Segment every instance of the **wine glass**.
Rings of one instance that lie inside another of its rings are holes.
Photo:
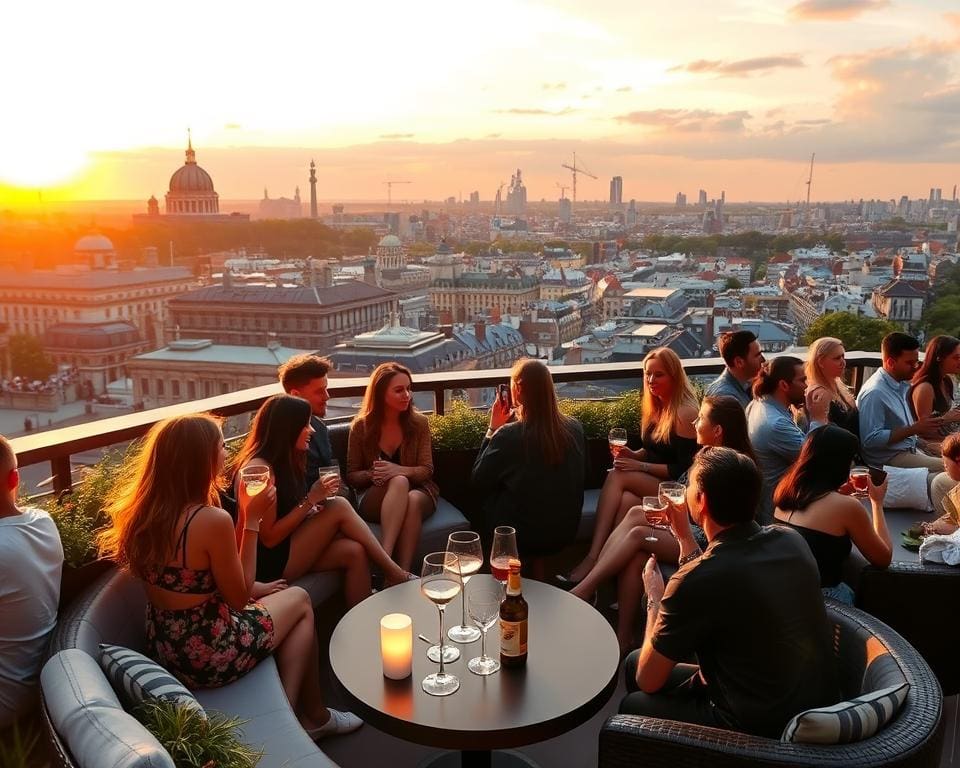
[[[608,444],[614,461],[621,451],[627,444],[627,431],[623,428],[612,428],[608,434]]]
[[[462,590],[458,556],[452,553],[446,552],[435,552],[427,555],[424,559],[421,574],[421,592],[438,607],[440,630],[440,644],[442,650],[444,634],[444,613],[446,605]],[[439,654],[439,672],[429,674],[422,682],[422,689],[431,696],[448,696],[458,690],[460,683],[458,678],[445,672],[443,653]]]
[[[244,485],[248,497],[253,497],[265,490],[269,482],[270,472],[269,468],[261,466],[248,466],[241,469],[240,474],[241,481]]]
[[[864,498],[867,496],[869,475],[869,468],[862,466],[855,466],[851,469],[849,478],[850,482],[854,489],[852,495],[858,498]]]
[[[466,625],[466,586],[471,576],[478,572],[483,562],[483,553],[479,535],[472,531],[459,531],[449,534],[446,551],[458,555],[463,588],[461,593],[462,611],[462,620],[461,625],[449,628],[448,635],[450,640],[460,643],[470,643],[479,639],[481,634],[477,627]]]
[[[497,659],[487,656],[485,652],[485,640],[487,632],[498,620],[501,600],[500,590],[495,588],[475,588],[468,597],[468,609],[470,617],[480,629],[481,635],[481,655],[468,661],[467,667],[472,673],[483,676],[491,674],[500,669],[500,663]]]
[[[318,467],[318,478],[326,483],[330,481],[331,478],[336,478],[338,485],[338,491],[341,478],[339,464],[335,462],[330,465]]]
[[[658,492],[661,498],[675,505],[682,505],[685,499],[686,488],[683,483],[672,481],[667,481],[659,483]]]
[[[664,528],[664,524],[667,520],[666,512],[667,508],[667,501],[659,496],[645,496],[642,501],[644,514],[646,518],[648,525],[653,528]],[[657,542],[659,538],[651,533],[645,537],[646,541]]]
[[[510,570],[509,563],[511,559],[519,559],[516,538],[516,529],[510,526],[499,526],[494,529],[494,534],[490,559],[491,572],[494,578],[500,582],[504,594]]]

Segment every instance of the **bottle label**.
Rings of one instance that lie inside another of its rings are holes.
[[[527,646],[528,624],[526,620],[515,622],[500,619],[501,637],[500,650],[503,655],[517,657],[527,655]]]

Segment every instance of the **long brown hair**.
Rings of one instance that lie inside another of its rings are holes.
[[[943,373],[943,360],[955,351],[960,342],[957,338],[946,335],[937,335],[930,339],[927,345],[923,362],[912,378],[910,392],[911,396],[907,398],[911,411],[916,418],[912,395],[912,391],[921,383],[928,383],[932,386],[934,395],[933,409],[943,413],[951,408],[954,388],[954,383],[951,377]],[[948,391],[946,396],[943,391],[945,384]]]
[[[698,405],[697,399],[684,370],[681,361],[674,351],[666,347],[659,347],[650,351],[643,360],[642,369],[645,376],[645,364],[652,359],[657,359],[662,363],[672,383],[670,402],[663,402],[658,398],[654,397],[646,385],[643,389],[641,412],[641,431],[645,434],[648,428],[652,428],[652,436],[655,441],[668,442],[682,405],[688,405],[696,409]]]
[[[368,446],[379,445],[380,435],[385,416],[385,394],[394,375],[404,374],[412,381],[411,371],[397,362],[388,362],[380,365],[372,372],[362,403],[353,423],[363,422],[365,427],[365,436]],[[409,408],[399,414],[399,422],[404,439],[411,434],[411,421],[415,410],[412,399]]]
[[[750,441],[748,427],[743,406],[734,397],[722,395],[709,395],[704,397],[702,404],[708,406],[709,420],[722,428],[722,445],[749,457],[754,463],[758,463]]]
[[[263,403],[255,416],[244,444],[231,464],[231,472],[238,471],[253,459],[258,457],[271,466],[278,489],[291,485],[291,493],[300,493],[305,473],[306,453],[297,447],[297,439],[310,420],[311,412],[309,403],[302,398],[285,394],[279,394],[270,397]]]
[[[188,505],[218,505],[218,458],[223,439],[219,421],[206,413],[171,418],[154,425],[127,466],[105,509],[113,524],[98,534],[98,544],[101,555],[112,559],[142,579],[153,569],[166,565],[174,555],[176,529],[181,514]]]
[[[568,424],[572,419],[560,413],[551,375],[546,365],[538,359],[520,359],[513,365],[510,378],[519,386],[519,417],[523,427],[523,438],[527,455],[540,457],[549,465],[560,464],[573,444],[573,436]]]

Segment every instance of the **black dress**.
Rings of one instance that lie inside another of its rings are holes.
[[[653,425],[649,425],[641,434],[642,447],[646,452],[645,461],[652,464],[667,464],[669,479],[676,481],[686,472],[692,464],[695,455],[700,447],[695,438],[683,437],[678,435],[675,428],[671,431],[668,441],[658,441],[653,436]]]

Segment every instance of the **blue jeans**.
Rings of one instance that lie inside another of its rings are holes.
[[[852,606],[854,603],[854,593],[851,587],[842,581],[832,587],[825,587],[821,590],[824,597],[833,599],[839,602]]]

